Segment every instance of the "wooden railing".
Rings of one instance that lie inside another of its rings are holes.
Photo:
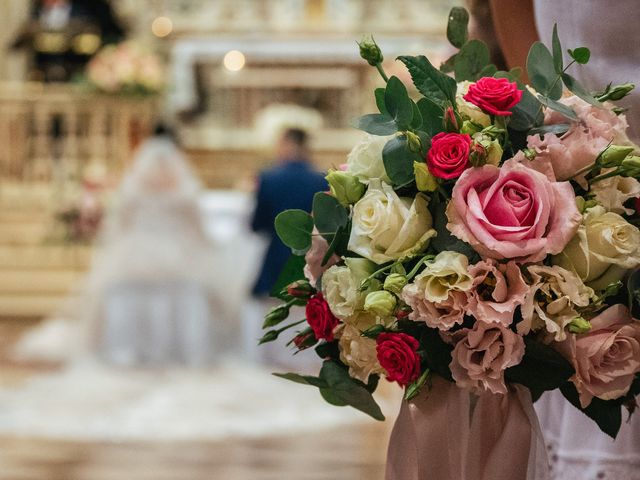
[[[76,86],[68,85],[21,84],[0,84],[0,178],[20,181],[59,180],[80,174],[88,165],[103,167],[110,172],[120,173],[130,159],[132,151],[139,139],[148,134],[156,118],[157,103],[155,99],[146,97],[137,98],[98,94]]]

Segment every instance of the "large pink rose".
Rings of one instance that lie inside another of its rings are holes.
[[[569,182],[554,182],[544,175],[512,159],[505,162],[501,168],[490,165],[466,170],[458,180],[453,189],[452,199],[447,208],[448,228],[453,235],[469,243],[481,256],[498,259],[513,259],[518,262],[533,262],[543,260],[546,255],[560,253],[577,230],[581,217],[575,203],[575,194]]]
[[[505,264],[499,264],[494,260],[488,259],[472,265],[469,269],[469,274],[474,277],[473,286],[468,292],[469,298],[467,306],[467,313],[472,315],[478,320],[491,323],[496,322],[508,327],[513,321],[514,311],[518,305],[522,305],[529,288],[524,280],[518,265],[512,261]]]
[[[507,390],[504,378],[504,372],[507,368],[519,364],[524,354],[525,349],[522,337],[506,327],[498,323],[475,322],[473,329],[463,329],[453,337],[459,339],[452,353],[452,361],[450,365],[452,376],[458,385],[478,393],[489,391],[495,394],[506,394]]]
[[[572,380],[578,391],[581,405],[586,408],[595,396],[607,401],[623,396],[628,392],[636,374],[640,372],[640,322],[632,318],[627,308],[622,303],[610,307],[591,320],[592,328],[590,332],[580,335],[573,335],[560,345],[560,350],[572,363],[576,371]]]
[[[615,115],[607,105],[603,108],[594,107],[576,96],[561,98],[560,102],[572,108],[580,120],[572,123],[568,131],[560,137],[552,133],[546,133],[541,139],[539,135],[528,136],[528,147],[536,151],[536,157],[531,163],[536,170],[546,170],[545,164],[550,164],[556,179],[562,181],[571,179],[581,169],[594,163],[596,158],[611,142],[615,144],[628,144],[629,140],[625,132],[628,126],[624,115]],[[545,115],[545,124],[559,124],[566,123],[567,119],[559,113],[547,108]],[[529,162],[523,158],[523,162]],[[578,179],[584,178],[580,175]]]

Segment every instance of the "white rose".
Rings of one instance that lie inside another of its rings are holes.
[[[467,101],[463,98],[472,82],[466,81],[458,83],[456,95],[456,104],[458,112],[462,117],[482,126],[483,127],[487,127],[491,125],[491,118],[486,114],[477,106]]]
[[[634,209],[624,207],[624,204],[628,199],[640,197],[640,182],[634,178],[616,176],[595,183],[591,187],[590,191],[595,194],[595,199],[607,210],[619,214],[625,214],[629,215],[634,213]]]
[[[385,170],[382,156],[382,152],[385,145],[393,136],[378,136],[368,135],[365,139],[354,147],[348,155],[347,160],[347,171],[357,177],[361,182],[368,184],[371,179],[380,179],[388,182],[389,180]]]
[[[323,295],[328,304],[331,311],[335,316],[343,320],[353,317],[357,312],[362,311],[367,291],[361,292],[360,289],[361,282],[371,274],[375,269],[375,265],[365,259],[350,258],[345,260],[348,265],[342,266],[333,266],[326,271],[322,277],[322,289]]]
[[[625,271],[640,265],[640,230],[627,222],[624,218],[614,212],[607,212],[603,206],[597,206],[590,209],[584,214],[582,223],[576,234],[561,253],[553,257],[553,263],[574,272],[586,283],[595,289],[604,288],[610,283],[621,279],[624,275]]]
[[[371,182],[368,190],[364,197],[357,202],[353,209],[353,223],[348,248],[352,251],[379,264],[398,259],[422,251],[428,244],[429,239],[437,234],[432,227],[432,216],[428,209],[426,196],[419,194],[413,199],[399,197],[391,186],[376,180]]]
[[[340,357],[341,361],[349,366],[349,374],[353,377],[367,384],[370,374],[380,374],[384,372],[378,361],[376,349],[376,340],[362,336],[359,329],[350,325],[344,325],[338,333],[339,337]]]

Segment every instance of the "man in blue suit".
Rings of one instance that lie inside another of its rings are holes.
[[[253,290],[253,296],[264,297],[268,296],[291,252],[278,238],[274,228],[275,217],[281,212],[288,209],[299,209],[310,211],[315,193],[328,190],[328,185],[323,175],[312,168],[309,160],[308,137],[305,131],[298,129],[287,129],[278,142],[276,153],[280,164],[261,173],[256,201],[256,208],[252,222],[252,230],[270,235],[270,243]]]

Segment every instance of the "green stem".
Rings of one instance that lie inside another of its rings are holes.
[[[383,68],[381,63],[377,63],[376,66],[376,68],[381,76],[384,80],[386,82],[388,82],[389,79],[386,73]]]
[[[616,170],[601,175],[596,177],[589,182],[591,186],[595,183],[612,177],[618,176],[622,173],[618,170],[620,169],[614,169]]]
[[[577,61],[573,60],[562,70],[561,74],[558,74],[549,88],[546,93],[547,93],[551,92],[557,83],[561,78],[561,75],[565,73],[575,62]],[[537,118],[541,111],[542,111],[543,105],[541,102],[539,108],[534,118]]]
[[[414,267],[407,275],[407,280],[410,281],[413,279],[418,272],[421,266],[425,264],[426,262],[431,260],[436,257],[432,255],[427,255],[420,259],[420,260]]]

